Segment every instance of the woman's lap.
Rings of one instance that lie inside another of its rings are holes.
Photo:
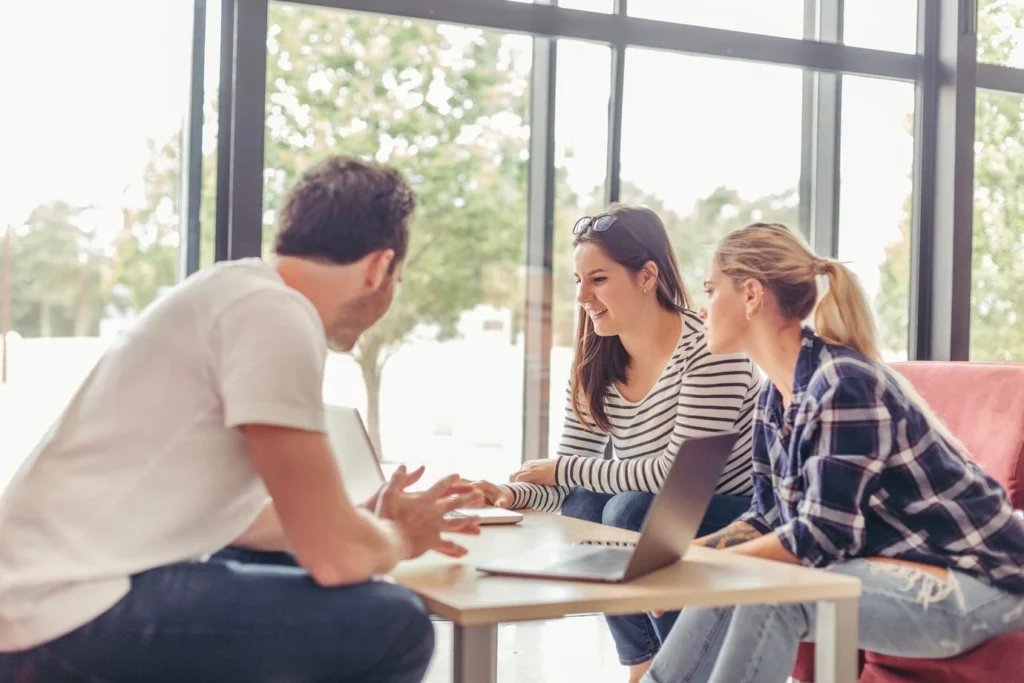
[[[655,494],[644,492],[626,492],[615,494],[598,493],[579,487],[569,492],[563,502],[562,515],[636,531],[640,531]],[[656,619],[647,614],[619,615],[606,618],[622,665],[639,664],[650,660],[659,650],[663,641],[671,630],[679,613],[671,610]],[[697,534],[701,536],[720,530],[749,508],[750,498],[715,495],[710,502]]]

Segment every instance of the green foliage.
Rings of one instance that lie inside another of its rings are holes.
[[[971,358],[977,360],[1024,361],[1024,327],[1020,324],[1024,311],[1024,291],[1020,286],[1019,274],[1024,270],[1024,223],[1021,206],[1021,188],[1024,184],[1024,100],[1018,95],[978,90],[976,105],[975,181],[972,256]],[[909,319],[910,201],[906,202],[900,237],[886,247],[886,259],[880,267],[881,285],[876,304],[884,347],[893,350],[904,347]],[[978,60],[1005,65],[1019,48],[1017,36],[1024,25],[1024,4],[1005,0],[985,0],[979,5]]]
[[[105,260],[103,254],[93,245],[93,233],[84,226],[82,216],[87,207],[74,207],[62,201],[57,200],[37,207],[31,212],[23,228],[14,232],[11,237],[11,327],[24,336],[94,335],[97,329],[101,279]]]
[[[390,350],[418,325],[431,322],[449,337],[462,311],[480,302],[509,306],[522,296],[514,274],[524,259],[526,207],[527,75],[512,66],[520,56],[497,36],[480,30],[433,26],[417,22],[282,5],[272,7],[270,23],[265,207],[275,207],[298,174],[329,153],[368,156],[397,167],[410,179],[419,199],[404,284],[391,312],[374,333],[376,339],[360,348],[361,357],[372,349]],[[273,238],[272,213],[268,212],[265,245]]]

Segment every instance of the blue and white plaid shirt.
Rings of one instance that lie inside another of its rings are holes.
[[[781,396],[771,383],[765,383],[756,409],[753,461],[754,497],[751,510],[740,518],[765,534],[775,531],[784,547],[806,565],[821,567],[857,557],[883,556],[957,569],[1013,593],[1024,593],[1024,521],[1015,516],[1007,491],[964,455],[957,444],[941,434],[902,389],[891,370],[850,349],[826,343],[806,328],[794,378],[794,391],[788,411],[784,409]]]

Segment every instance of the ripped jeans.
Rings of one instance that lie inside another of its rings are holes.
[[[1024,629],[1024,595],[1013,595],[963,573],[950,571],[946,580],[914,568],[859,559],[830,566],[829,570],[861,579],[863,592],[859,602],[859,647],[888,655],[927,658],[947,658],[965,652],[998,635]],[[756,605],[720,608],[684,608],[642,683],[778,683],[786,681],[794,665],[799,641],[814,640],[816,605],[812,604]]]

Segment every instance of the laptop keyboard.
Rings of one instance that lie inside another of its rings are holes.
[[[630,550],[611,548],[601,548],[578,556],[555,562],[552,567],[562,571],[579,572],[587,574],[604,575],[623,571],[627,564],[632,553]]]

